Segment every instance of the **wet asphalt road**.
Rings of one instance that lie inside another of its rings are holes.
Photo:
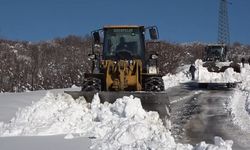
[[[232,123],[232,117],[229,112],[225,109],[228,98],[233,94],[233,90],[224,89],[216,90],[203,90],[182,86],[178,87],[174,87],[167,90],[169,97],[172,111],[171,114],[172,129],[172,133],[175,138],[177,142],[195,144],[205,140],[208,143],[213,143],[214,136],[219,136],[226,140],[234,140],[233,150],[250,150],[250,132],[243,131],[238,127]]]

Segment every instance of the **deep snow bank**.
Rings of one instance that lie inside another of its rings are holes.
[[[210,72],[206,69],[208,68],[203,67],[203,63],[202,60],[199,59],[195,61],[195,69],[196,67],[195,76],[195,81],[201,83],[226,83],[230,82],[231,83],[236,82],[240,82],[245,79],[243,79],[242,75],[244,72],[245,71],[243,67],[242,73],[238,73],[234,72],[233,68],[229,68],[225,70],[227,71],[220,73]],[[176,74],[166,74],[163,78],[165,89],[167,89],[174,86],[178,86],[181,83],[191,82],[191,75],[189,71],[189,69],[190,65],[185,65],[180,67],[179,67]],[[225,65],[229,65],[228,62],[225,62]]]
[[[194,146],[175,143],[174,139],[169,131],[163,125],[162,121],[161,121],[157,112],[147,112],[142,108],[140,100],[131,96],[118,99],[113,104],[107,103],[101,104],[98,95],[95,95],[92,103],[88,103],[82,98],[75,100],[70,96],[66,94],[61,94],[55,95],[51,93],[47,93],[47,95],[39,101],[29,106],[19,110],[14,118],[8,123],[0,123],[0,136],[28,136],[47,135],[66,134],[65,138],[72,138],[82,136],[92,137],[92,148],[109,149],[175,149],[184,150],[213,148],[216,149],[231,149],[232,141],[224,141],[220,138],[215,138],[215,145],[206,144],[204,141],[195,147]]]
[[[181,67],[180,66],[177,70],[177,73],[175,74],[169,74],[171,73],[164,75],[166,76],[163,76],[164,85],[165,89],[167,89],[174,86],[178,86],[180,83],[184,83],[189,81],[191,80],[191,76],[189,72],[189,65],[185,65]]]
[[[250,91],[250,65],[247,64],[246,63],[244,68],[241,68],[241,74],[242,82],[239,86],[241,90],[248,91]]]
[[[240,90],[244,91],[246,96],[246,109],[250,116],[250,65],[245,65],[244,69],[243,67],[242,70],[242,78],[243,82],[239,85]]]
[[[234,92],[233,96],[229,99],[229,103],[228,107],[230,112],[233,116],[233,122],[243,129],[244,130],[250,132],[250,126],[249,128],[250,120],[250,66],[246,64],[244,68],[241,68],[241,73],[242,83],[238,85],[238,87]]]
[[[233,96],[230,98],[228,106],[229,110],[232,115],[233,116],[232,121],[244,130],[250,132],[250,128],[249,124],[250,122],[249,109],[249,105],[248,100],[247,102],[249,96],[248,92],[239,90],[235,90]],[[249,111],[246,111],[247,110]]]
[[[234,72],[233,68],[229,68],[225,70],[225,72],[218,73],[212,72],[210,72],[206,69],[208,68],[203,67],[203,63],[202,60],[199,59],[195,61],[195,65],[196,69],[197,69],[195,75],[196,73],[196,80],[200,83],[228,83],[228,82],[232,83],[237,82],[241,82],[242,80],[241,74],[236,72]],[[229,62],[225,62],[224,65],[229,65]],[[223,63],[222,64],[223,66]]]

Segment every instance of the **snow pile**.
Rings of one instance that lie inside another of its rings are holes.
[[[163,125],[162,121],[160,120],[157,112],[146,112],[142,107],[140,99],[131,97],[124,97],[116,100],[116,102],[112,104],[107,103],[101,104],[98,95],[95,95],[92,103],[88,103],[83,99],[79,99],[75,101],[72,97],[66,94],[60,94],[56,96],[49,92],[45,97],[36,103],[32,104],[32,105],[20,110],[16,113],[16,117],[6,124],[2,123],[0,125],[0,136],[29,136],[46,135],[67,134],[66,138],[72,138],[78,136],[87,136],[93,138],[94,140],[92,148],[110,149],[129,148],[137,148],[142,149],[146,148],[155,149],[173,149],[176,145],[170,132]]]
[[[242,83],[241,85],[240,83],[240,89],[246,91],[250,91],[250,65],[247,64],[246,63],[244,68],[241,68]]]
[[[247,92],[247,98],[246,98],[246,109],[249,115],[250,115],[250,91]],[[250,116],[249,117],[250,117]]]
[[[250,92],[250,65],[247,64],[246,63],[244,68],[241,68],[241,73],[242,83],[238,85],[238,86],[241,91],[237,91],[235,95],[240,94],[245,96],[241,97],[243,99],[239,99],[239,97],[235,96],[234,95],[235,99],[242,100],[246,101],[245,106],[245,107],[249,114],[250,114],[250,94],[249,96]],[[234,99],[233,97],[232,99]]]
[[[190,66],[186,65],[185,66],[178,68],[177,72],[179,73],[172,75],[174,74],[170,74],[170,73],[165,75],[164,77],[163,75],[164,87],[166,89],[167,89],[171,87],[179,85],[180,83],[184,83],[190,81],[191,79],[191,77],[189,71],[189,67]]]
[[[16,113],[16,117],[12,119],[9,123],[0,122],[0,136],[26,136],[49,135],[66,134],[65,138],[69,139],[81,136],[86,136],[92,139],[92,144],[91,148],[108,150],[111,149],[164,149],[168,150],[172,149],[185,150],[198,149],[196,150],[205,149],[225,149],[230,150],[232,145],[232,141],[224,141],[219,138],[215,138],[215,145],[207,144],[203,142],[194,147],[187,144],[181,144],[175,143],[174,139],[171,135],[170,131],[164,127],[162,122],[157,112],[146,112],[142,107],[140,99],[132,97],[134,96],[119,98],[113,104],[107,103],[101,104],[98,95],[95,95],[92,103],[86,103],[85,99],[82,98],[75,100],[70,96],[66,94],[61,94],[55,95],[51,93],[47,93],[47,95],[39,101],[23,109],[21,109]]]
[[[245,97],[246,101],[246,109],[248,112],[250,116],[250,65],[245,65],[245,67],[241,69],[242,78],[243,82],[239,85],[239,88],[245,92],[246,98]]]
[[[218,73],[214,72],[209,72],[206,67],[203,67],[203,63],[202,60],[199,59],[195,61],[195,65],[196,69],[195,74],[195,80],[199,82],[200,83],[228,83],[228,82],[232,83],[236,82],[240,82],[246,79],[242,78],[245,76],[243,74],[245,73],[246,75],[246,69],[243,68],[241,72],[242,73],[238,73],[233,70],[233,68],[229,68],[225,70],[225,72]],[[177,69],[177,73],[173,75],[174,74],[166,74],[163,78],[165,89],[167,89],[171,87],[179,85],[181,83],[185,83],[191,81],[191,75],[189,71],[189,69],[190,65],[186,65],[182,67],[180,67]],[[222,62],[222,63],[218,65],[225,65],[225,66],[229,65],[229,62]],[[248,86],[250,90],[250,82],[249,84]],[[249,81],[250,81],[250,79],[248,79]],[[217,66],[220,67],[222,66]]]
[[[233,117],[232,121],[233,119],[234,124],[236,124],[244,130],[246,131],[250,131],[250,127],[249,125],[250,121],[250,117],[248,111],[247,113],[246,109],[249,109],[246,100],[249,99],[248,96],[248,92],[243,91],[239,90],[236,90],[233,95],[230,99],[228,108],[230,108],[230,110],[229,110]]]
[[[250,126],[249,128],[250,118],[250,77],[250,66],[246,64],[244,68],[241,68],[241,73],[242,83],[238,85],[238,89],[235,90],[233,96],[230,98],[228,107],[230,112],[233,116],[233,122],[243,129],[244,130],[250,132]]]
[[[39,101],[29,106],[19,110],[14,118],[7,124],[3,124],[0,130],[0,136],[18,136],[22,135],[24,136],[41,135],[45,135],[64,134],[70,132],[77,133],[82,131],[81,129],[91,124],[92,115],[88,113],[89,110],[85,104],[84,106],[84,101],[80,101],[76,102],[71,96],[64,94],[60,94],[57,96],[49,92],[46,96]]]
[[[229,68],[225,70],[225,72],[218,73],[214,72],[210,72],[206,69],[208,68],[203,67],[203,63],[202,60],[198,59],[195,63],[196,71],[196,80],[201,83],[226,83],[230,82],[231,83],[238,82],[242,81],[241,76],[241,74],[234,71],[233,68]]]
[[[201,142],[201,143],[196,145],[196,147],[194,147],[194,150],[231,150],[232,144],[233,146],[233,141],[229,140],[224,141],[221,137],[214,137],[214,145],[212,144],[206,144],[205,142]]]
[[[245,96],[243,97],[246,102],[245,103],[245,107],[248,113],[250,114],[250,65],[247,64],[246,63],[244,68],[241,68],[241,71],[242,83],[238,86],[241,91],[242,91],[241,94]],[[234,98],[239,99],[237,96]],[[239,91],[238,92],[239,94]]]

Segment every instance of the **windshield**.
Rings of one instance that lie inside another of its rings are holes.
[[[144,54],[144,53],[142,49],[142,44],[143,42],[141,37],[143,36],[140,31],[140,28],[108,28],[104,30],[104,52],[103,54],[105,58],[111,58],[120,54],[124,56],[126,55],[130,57],[138,57],[142,58]]]
[[[213,47],[215,48],[210,48],[207,52],[209,57],[210,55],[210,57],[217,56],[222,56],[223,55],[223,51],[224,49],[220,47]]]
[[[207,55],[206,53],[206,58],[204,59],[209,60],[220,60],[220,61],[226,56],[226,52],[224,47],[218,46],[215,46],[211,47],[207,47],[206,51]]]

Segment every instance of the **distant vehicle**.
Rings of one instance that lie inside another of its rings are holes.
[[[233,68],[234,72],[240,73],[241,72],[240,67],[240,65],[235,62],[230,62],[228,58],[228,49],[227,45],[223,44],[212,44],[206,46],[203,53],[203,62],[204,62],[202,66],[206,68],[209,72],[218,73],[223,73],[229,68]],[[208,75],[204,74],[201,74],[201,71],[198,76],[197,83],[198,81],[199,87],[206,88],[207,88],[208,85],[217,86],[222,86],[226,85],[228,88],[235,87],[237,83],[237,82],[232,81],[228,81],[224,79],[216,80],[211,79],[205,80],[201,80],[205,78],[203,77]]]
[[[227,46],[224,44],[214,44],[212,45],[207,45],[205,48],[204,56],[203,57],[203,61],[209,62],[207,61],[215,61],[224,62],[228,60],[228,55],[227,57],[228,50]]]

